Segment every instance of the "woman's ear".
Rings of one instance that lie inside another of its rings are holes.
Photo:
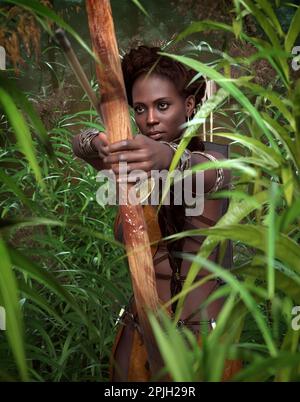
[[[195,96],[193,95],[189,95],[185,100],[185,107],[186,115],[189,119],[191,117],[195,107]]]

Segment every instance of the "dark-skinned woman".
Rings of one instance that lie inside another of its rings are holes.
[[[73,149],[75,154],[99,170],[111,167],[116,175],[120,174],[118,162],[127,162],[128,173],[137,170],[142,170],[149,176],[152,171],[168,170],[183,133],[182,125],[193,116],[196,106],[201,103],[205,93],[205,80],[199,79],[188,85],[195,74],[193,70],[188,70],[178,62],[158,55],[159,48],[141,47],[132,50],[123,58],[122,66],[129,106],[133,107],[137,126],[140,133],[130,140],[109,144],[105,133],[99,133],[95,130],[86,130],[73,138]],[[121,325],[113,348],[111,374],[111,381],[149,381],[154,373],[150,372],[146,351],[139,327],[133,299],[121,318]],[[197,254],[204,240],[204,236],[192,236],[174,242],[159,241],[153,256],[158,296],[162,302],[167,302],[180,290],[189,270],[191,263],[178,257],[178,252]],[[162,205],[158,217],[159,230],[162,238],[185,230],[212,227],[224,213],[224,200],[205,197],[203,210],[196,216],[186,216],[184,205]],[[225,300],[219,299],[212,302],[204,309],[199,307],[222,283],[219,279],[209,281],[190,292],[186,298],[178,325],[185,325],[197,335],[203,322],[213,329]],[[197,164],[224,159],[224,154],[214,151],[206,151],[204,144],[199,137],[193,137],[179,164],[179,170],[188,169]],[[212,169],[204,172],[204,196],[209,195],[228,185],[231,173],[222,169]],[[119,215],[115,223],[115,235],[122,241],[122,229]],[[227,369],[226,379],[240,368],[238,362],[234,362]],[[216,248],[208,258],[213,261],[218,261],[219,248]],[[223,263],[223,267],[230,268],[230,251]],[[203,269],[197,280],[210,273]],[[172,304],[171,314],[177,306]]]

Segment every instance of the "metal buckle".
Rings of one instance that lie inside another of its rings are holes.
[[[122,306],[119,313],[114,325],[115,326],[117,326],[120,322],[124,315],[126,311],[125,308],[125,306]]]
[[[210,321],[210,325],[211,325],[213,331],[215,329],[217,324],[216,323],[215,319],[213,317]]]

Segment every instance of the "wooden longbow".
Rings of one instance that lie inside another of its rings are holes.
[[[107,134],[110,143],[132,138],[130,119],[120,59],[116,40],[111,8],[109,0],[86,0],[89,27],[93,49],[100,61],[96,66],[96,72],[101,94],[100,108]],[[120,209],[123,231],[123,235],[127,253],[137,311],[149,360],[150,367],[152,374],[156,373],[163,365],[161,357],[155,341],[147,315],[147,309],[156,313],[160,305],[157,292],[153,263],[147,230],[141,205],[121,205]]]

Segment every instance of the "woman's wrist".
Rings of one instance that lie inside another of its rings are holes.
[[[98,151],[93,141],[97,138],[99,134],[98,130],[94,129],[88,129],[83,131],[73,139],[73,150],[76,156],[77,156],[83,159],[89,159],[98,157]]]

